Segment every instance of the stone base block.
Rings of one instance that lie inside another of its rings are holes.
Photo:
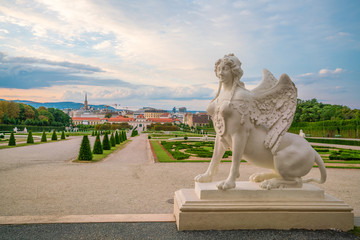
[[[353,229],[354,216],[351,207],[342,201],[324,193],[320,188],[310,184],[304,184],[303,189],[291,188],[271,190],[263,190],[257,184],[249,182],[237,182],[237,186],[235,189],[224,191],[217,190],[216,183],[195,183],[195,189],[182,189],[175,192],[174,205],[174,213],[176,220],[178,230],[221,230],[244,229],[309,229],[313,230],[324,229],[337,229],[345,231]]]

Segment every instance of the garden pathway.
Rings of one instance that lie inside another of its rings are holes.
[[[94,163],[72,163],[71,159],[76,158],[82,137],[76,137],[70,140],[8,149],[0,149],[0,216],[25,216],[48,215],[53,216],[74,215],[111,214],[148,214],[173,213],[173,207],[171,201],[175,191],[184,188],[194,188],[193,177],[206,170],[208,163],[153,163],[151,158],[146,133],[131,139],[133,140],[124,148],[111,155],[103,161]],[[360,216],[360,170],[352,169],[328,169],[328,181],[320,187],[330,194],[343,200],[354,207],[355,216]],[[245,163],[240,168],[241,175],[238,181],[246,181],[252,173],[265,170]],[[218,181],[226,178],[230,167],[229,163],[220,164],[218,175],[213,180]],[[314,169],[309,173],[310,177],[319,177],[319,169]],[[91,141],[94,141],[94,137],[90,137]]]

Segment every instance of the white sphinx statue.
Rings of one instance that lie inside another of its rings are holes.
[[[232,163],[228,178],[217,185],[217,189],[224,190],[236,188],[236,180],[240,175],[239,169],[241,158],[260,167],[271,169],[271,173],[254,173],[249,180],[260,183],[260,187],[264,189],[284,188],[289,187],[301,188],[304,183],[313,181],[320,183],[324,183],[326,179],[326,170],[323,161],[320,156],[305,139],[296,134],[286,132],[292,123],[297,101],[297,89],[287,74],[283,74],[278,81],[268,70],[263,69],[263,79],[259,86],[252,90],[247,90],[240,80],[243,74],[240,60],[233,54],[229,54],[218,60],[215,64],[215,72],[220,81],[218,93],[208,106],[207,112],[211,115],[216,133],[214,152],[209,166],[206,172],[195,177],[196,182],[211,182],[224,153],[229,147],[232,151]],[[301,179],[312,169],[314,162],[318,165],[321,175],[321,179]]]

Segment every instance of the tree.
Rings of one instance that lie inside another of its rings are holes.
[[[34,142],[32,134],[32,130],[29,130],[28,136],[27,139],[27,143],[34,143]]]
[[[15,146],[16,144],[16,140],[14,136],[14,134],[12,131],[10,137],[9,141],[8,146]]]
[[[92,154],[89,140],[87,135],[85,135],[82,140],[79,152],[78,159],[79,160],[92,160]]]
[[[108,135],[106,132],[103,138],[103,145],[102,143],[103,147],[103,150],[110,150],[111,148],[109,140]]]
[[[115,147],[116,143],[116,141],[113,133],[111,133],[110,142],[111,142],[111,146],[114,147]]]
[[[102,154],[103,152],[102,143],[101,145],[100,137],[99,133],[96,137],[96,138],[93,148],[93,153],[96,154]]]
[[[19,117],[20,109],[17,103],[13,102],[9,102],[7,106],[7,113],[10,119],[11,118],[17,119]]]
[[[52,140],[55,140],[56,142],[57,138],[56,130],[54,128],[52,136]]]
[[[24,104],[24,113],[25,119],[34,119],[35,117],[35,113],[31,106],[27,105]]]
[[[122,132],[123,136],[123,141],[126,141],[127,139],[126,132],[124,131]]]
[[[61,139],[66,139],[65,134],[63,129],[61,136]]]
[[[120,144],[121,142],[120,136],[119,135],[117,130],[115,133],[115,138],[116,144]]]
[[[43,131],[41,139],[41,142],[47,142],[47,137],[44,129]]]
[[[112,116],[112,114],[110,113],[106,113],[105,116],[105,118],[111,118]]]

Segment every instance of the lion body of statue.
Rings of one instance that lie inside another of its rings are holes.
[[[259,182],[261,187],[265,189],[288,187],[302,187],[303,182],[315,181],[322,184],[326,179],[326,172],[324,164],[320,156],[305,139],[298,135],[286,132],[290,126],[295,112],[297,96],[297,89],[289,77],[284,73],[278,82],[268,70],[263,70],[263,81],[258,87],[251,91],[247,90],[240,81],[241,75],[236,83],[236,67],[241,67],[240,61],[231,54],[219,60],[215,70],[224,86],[224,91],[220,92],[221,84],[217,96],[209,105],[207,109],[213,120],[216,136],[213,156],[206,172],[195,177],[195,181],[202,182],[210,182],[217,169],[223,155],[229,147],[232,151],[232,164],[228,178],[217,185],[219,189],[224,190],[234,188],[236,184],[236,178],[240,177],[239,166],[242,159],[257,166],[273,170],[271,173],[256,173],[250,176],[250,181]],[[321,179],[301,179],[312,169],[314,162],[318,165],[321,175]]]

